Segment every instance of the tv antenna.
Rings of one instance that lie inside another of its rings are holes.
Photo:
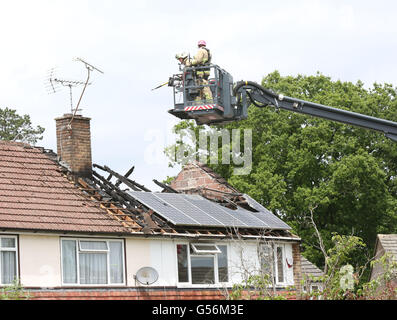
[[[69,123],[69,127],[73,120],[78,110],[80,110],[79,107],[87,86],[91,84],[89,81],[91,72],[95,70],[103,74],[104,72],[99,69],[91,64],[80,58],[75,58],[74,61],[78,61],[83,62],[87,70],[87,78],[85,82],[81,81],[62,79],[55,77],[55,68],[50,69],[46,86],[50,93],[54,93],[58,90],[61,85],[69,87],[70,98],[70,102],[72,117]],[[77,104],[75,108],[73,108],[72,89],[74,87],[81,86],[79,85],[84,85],[84,86]]]
[[[70,103],[71,113],[73,113],[74,112],[73,103],[72,88],[75,87],[80,86],[85,84],[85,82],[84,81],[80,81],[63,79],[58,78],[55,74],[56,74],[55,68],[51,68],[48,73],[48,77],[46,85],[46,88],[49,94],[58,92],[59,91],[61,86],[70,88],[69,89]],[[88,83],[89,86],[92,83]]]

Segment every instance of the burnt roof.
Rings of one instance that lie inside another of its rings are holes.
[[[55,153],[50,150],[18,142],[0,141],[0,228],[18,230],[27,230],[57,232],[81,232],[85,233],[163,235],[206,237],[231,237],[236,235],[250,237],[280,237],[299,241],[300,239],[286,230],[260,230],[240,228],[236,230],[221,228],[174,226],[155,212],[129,195],[128,190],[147,192],[151,190],[129,178],[134,168],[132,168],[124,175],[117,173],[106,166],[94,165],[93,174],[91,178],[78,178],[72,175],[69,169],[62,164]],[[223,205],[232,207],[238,205],[249,209],[248,203],[239,195],[231,194],[232,198],[217,201]],[[159,183],[163,188],[163,192],[179,192],[166,185]]]

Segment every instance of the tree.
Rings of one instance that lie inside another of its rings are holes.
[[[19,140],[34,144],[38,141],[42,139],[42,135],[45,129],[40,126],[33,128],[29,115],[25,115],[21,116],[17,114],[16,110],[11,109],[7,108],[3,109],[0,108],[0,139],[5,140]]]
[[[229,183],[241,191],[248,194],[278,215],[302,238],[306,257],[313,262],[320,266],[324,263],[311,225],[307,221],[308,214],[307,208],[317,204],[315,221],[327,247],[331,246],[333,232],[344,235],[353,233],[364,240],[367,257],[372,252],[377,233],[397,232],[396,214],[397,210],[397,144],[379,133],[364,129],[282,110],[277,112],[272,108],[258,108],[250,106],[248,120],[232,123],[222,127],[229,129],[252,129],[252,171],[246,175],[232,175],[233,164],[209,164],[212,169],[227,179]],[[385,119],[397,121],[397,90],[389,84],[375,84],[370,88],[366,89],[360,80],[356,83],[336,81],[319,73],[313,76],[289,76],[283,77],[276,71],[263,78],[262,86],[277,92],[289,96]],[[197,133],[197,127],[191,123],[182,126],[182,122],[176,129],[177,134],[185,127],[191,127]],[[364,256],[356,254],[357,263]]]
[[[397,297],[397,288],[395,283],[397,268],[397,263],[392,255],[385,254],[380,257],[377,256],[368,258],[364,256],[359,259],[366,263],[352,266],[351,262],[355,260],[355,256],[362,254],[362,249],[366,246],[362,239],[353,235],[340,235],[334,232],[331,239],[333,243],[329,249],[325,248],[323,239],[314,221],[314,209],[310,207],[310,222],[315,230],[315,234],[318,240],[324,260],[324,274],[319,277],[309,276],[303,278],[303,284],[308,290],[302,294],[302,298],[336,300],[344,299],[357,300],[382,300],[387,299],[395,300]],[[382,271],[379,275],[370,281],[366,281],[365,271],[369,270],[369,266],[373,267],[376,265],[380,266]],[[308,284],[315,282],[318,289],[313,291]]]

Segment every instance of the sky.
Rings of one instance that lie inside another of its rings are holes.
[[[70,112],[69,88],[61,87],[54,94],[45,88],[49,70],[54,68],[57,79],[85,81],[88,73],[83,63],[73,60],[79,56],[105,73],[91,72],[90,82],[81,101],[82,115],[91,118],[92,159],[94,163],[105,165],[122,174],[135,165],[131,178],[153,190],[158,189],[151,179],[161,180],[177,174],[180,168],[169,168],[167,159],[161,151],[174,140],[170,128],[179,121],[167,112],[173,105],[172,89],[166,86],[154,91],[150,90],[167,81],[169,76],[179,72],[175,54],[184,51],[196,54],[198,40],[204,39],[212,53],[213,62],[229,72],[235,81],[244,80],[260,82],[263,77],[277,69],[282,75],[314,75],[318,71],[334,80],[357,82],[362,81],[367,88],[376,82],[397,85],[397,18],[397,1],[339,0],[255,0],[237,1],[233,0],[161,1],[41,0],[30,1],[14,0],[1,0],[0,5],[0,24],[2,47],[0,53],[0,107],[15,109],[20,115],[29,114],[34,126],[40,125],[46,129],[43,138],[35,145],[56,151],[55,118]],[[74,106],[80,97],[82,86],[76,86],[72,92]]]

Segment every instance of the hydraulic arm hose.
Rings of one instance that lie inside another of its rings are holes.
[[[245,86],[251,86],[256,88],[261,91],[262,91],[271,96],[275,98],[278,98],[278,95],[270,90],[267,89],[255,82],[249,81],[238,81],[233,89],[233,95],[236,95],[239,89],[240,89]]]
[[[249,81],[238,81],[233,89],[233,95],[236,96],[239,92],[240,89],[245,87],[245,89],[256,89],[256,90],[273,99],[280,99],[280,96],[268,89],[267,89],[255,82]],[[266,107],[268,104],[262,102],[260,103],[252,96],[251,92],[247,90],[246,93],[252,104],[260,108]],[[274,103],[273,101],[269,101],[269,103]]]

